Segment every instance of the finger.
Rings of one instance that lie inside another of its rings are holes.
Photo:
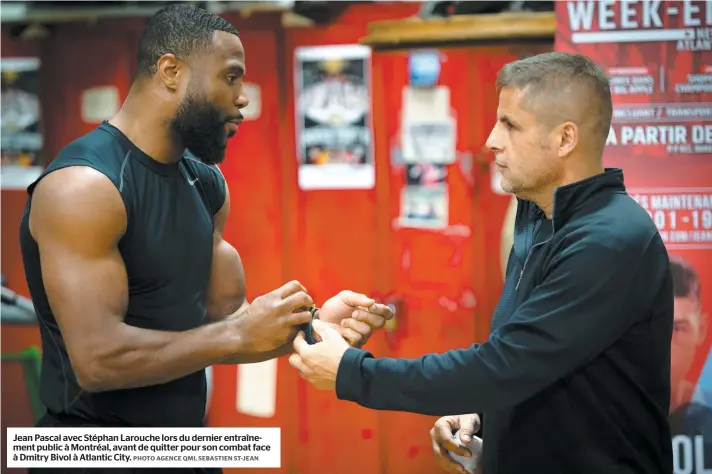
[[[312,305],[313,301],[310,295],[303,291],[299,291],[284,298],[281,304],[281,307],[287,309],[292,310],[303,307],[308,307]]]
[[[304,311],[305,312],[291,313],[283,316],[285,324],[289,326],[297,326],[303,324],[308,323],[312,320],[312,316],[310,312]]]
[[[344,328],[344,331],[341,337],[346,340],[351,346],[358,347],[365,343],[366,337],[362,335],[350,328]]]
[[[328,326],[336,331],[343,340],[344,336],[344,335],[347,329],[348,328],[346,328],[334,323],[326,323]],[[314,334],[316,340],[321,343],[321,338],[318,334]]]
[[[327,342],[331,340],[337,340],[341,338],[338,332],[327,324],[320,320],[314,319],[312,322],[312,327],[314,331],[318,334],[322,341]]]
[[[464,444],[468,444],[472,439],[475,433],[479,430],[480,426],[480,422],[478,414],[470,414],[466,415],[459,415],[460,424],[461,428],[460,427],[459,438]]]
[[[382,316],[362,310],[357,310],[352,313],[353,319],[364,322],[374,329],[378,329],[383,327],[387,319]]]
[[[464,474],[468,474],[462,465],[453,460],[448,454],[446,450],[441,446],[432,438],[432,447],[433,453],[436,458],[437,465],[444,471],[450,473]]]
[[[370,325],[364,322],[359,321],[352,318],[346,318],[341,321],[342,327],[352,329],[363,336],[366,337],[370,335],[372,331],[372,329]]]
[[[347,290],[343,290],[339,295],[341,300],[346,304],[353,307],[368,307],[374,304],[375,300],[366,296],[366,295]]]
[[[460,445],[457,439],[453,438],[454,431],[457,431],[460,427],[458,418],[445,417],[440,419],[434,426],[435,433],[434,434],[436,441],[446,450],[462,456],[467,456],[469,451]]]
[[[378,315],[382,317],[386,320],[389,320],[393,318],[395,314],[395,306],[393,305],[374,304],[369,307],[365,308],[368,312],[374,314]]]
[[[284,285],[275,291],[279,297],[283,299],[289,296],[298,292],[307,292],[306,288],[298,281],[292,280]]]
[[[301,372],[303,371],[305,367],[300,356],[300,355],[295,353],[295,354],[290,355],[288,361],[290,365],[291,366]]]
[[[345,335],[347,332],[348,328],[340,326],[339,324],[331,323],[324,323],[334,330],[334,331],[338,333],[338,334],[342,340],[345,339]],[[320,335],[315,331],[313,331],[313,335],[316,342],[322,342],[322,339]]]
[[[304,332],[300,331],[295,338],[293,342],[293,346],[296,352],[300,357],[301,361],[301,356],[305,350],[309,348],[309,344],[306,341],[304,337]]]

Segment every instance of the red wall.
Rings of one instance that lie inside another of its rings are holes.
[[[356,191],[303,193],[297,190],[293,111],[292,54],[296,46],[335,43],[355,43],[366,34],[366,23],[372,20],[400,18],[417,12],[418,3],[352,6],[334,26],[323,28],[282,29],[276,16],[256,14],[245,20],[237,14],[224,15],[239,29],[246,48],[249,80],[262,88],[262,112],[259,120],[244,123],[237,138],[229,146],[227,159],[222,168],[231,191],[233,210],[225,235],[240,251],[246,268],[249,299],[269,291],[291,278],[301,279],[319,303],[345,287],[373,294],[376,266],[373,257],[375,216],[373,191]],[[269,419],[255,418],[236,412],[236,367],[216,366],[209,422],[217,426],[281,426],[283,439],[282,472],[322,472],[327,465],[329,472],[376,472],[380,453],[371,433],[377,430],[375,413],[335,401],[333,395],[319,393],[306,386],[284,359],[279,361],[276,417]],[[135,46],[145,19],[101,21],[94,25],[59,25],[48,39],[30,43],[3,37],[2,57],[39,56],[42,61],[40,93],[45,127],[45,155],[51,157],[72,140],[96,127],[80,119],[81,91],[94,86],[115,85],[123,101],[129,90],[135,67]],[[10,288],[28,296],[21,262],[17,232],[25,197],[24,191],[2,191],[2,271],[8,278]],[[3,396],[3,413],[17,409],[17,400]],[[352,449],[363,450],[358,467],[348,456],[340,456]],[[10,378],[3,377],[3,386],[18,386],[17,374]],[[3,338],[16,332],[15,328],[3,327]],[[24,424],[4,417],[3,426]],[[354,222],[364,223],[343,233]],[[37,343],[36,333],[28,336]]]
[[[293,55],[299,46],[357,43],[365,34],[368,21],[408,17],[418,11],[419,3],[394,3],[352,5],[331,27],[282,29],[276,16],[258,15],[243,20],[238,14],[225,15],[240,30],[247,56],[248,81],[261,86],[262,110],[259,120],[245,122],[230,145],[222,169],[230,188],[233,205],[225,236],[240,252],[245,265],[249,299],[272,290],[292,278],[300,279],[319,304],[345,287],[384,298],[398,297],[403,303],[393,335],[380,330],[367,347],[379,356],[408,357],[465,346],[487,337],[491,313],[501,286],[499,255],[502,220],[510,198],[491,193],[488,155],[480,154],[495,112],[494,76],[501,65],[527,52],[510,46],[441,49],[446,58],[439,83],[450,87],[457,119],[458,152],[472,157],[470,166],[449,165],[450,228],[444,232],[400,229],[391,224],[399,214],[400,192],[405,180],[403,167],[391,165],[391,146],[397,144],[401,91],[407,80],[407,52],[373,53],[372,69],[376,188],[368,190],[303,191],[298,188],[295,143]],[[213,426],[280,426],[282,430],[282,468],[273,472],[309,474],[330,473],[424,474],[435,471],[428,434],[435,418],[403,413],[376,412],[336,400],[333,393],[317,391],[302,381],[284,358],[278,361],[276,415],[272,418],[256,418],[236,411],[237,368],[230,366],[216,366],[209,419]],[[80,93],[91,86],[116,85],[123,100],[129,89],[135,66],[135,47],[144,19],[103,22],[94,26],[61,25],[49,40],[31,44],[4,39],[2,57],[39,54],[43,61],[41,98],[46,125],[46,156],[95,127],[80,120]],[[14,290],[27,294],[16,235],[25,195],[22,191],[2,191],[2,268]],[[3,397],[3,413],[17,407],[18,399]],[[2,375],[4,388],[19,383]],[[528,49],[551,50],[551,44]]]

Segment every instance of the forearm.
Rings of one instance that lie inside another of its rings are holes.
[[[240,354],[229,357],[219,362],[219,364],[225,365],[246,364],[257,363],[291,354],[294,350],[292,342],[289,342],[272,351],[253,354]]]
[[[81,387],[93,392],[133,388],[164,383],[201,370],[208,366],[218,363],[230,356],[246,351],[247,346],[234,320],[214,323],[183,332],[173,332],[149,330],[135,327],[120,323],[111,331],[111,337],[95,345],[92,350],[84,351],[79,361],[72,359],[72,363]]]
[[[526,366],[518,361],[519,356],[515,347],[503,342],[495,336],[483,344],[475,344],[466,349],[451,350],[441,354],[429,354],[416,359],[373,358],[368,352],[350,349],[344,356],[338,371],[336,388],[338,398],[354,401],[368,408],[384,410],[403,411],[428,415],[442,416],[455,413],[477,413],[514,405],[531,396],[549,383],[554,375],[543,366],[532,365]]]
[[[483,371],[476,381],[469,376],[478,372],[464,369],[463,364],[470,365],[466,353],[475,349],[458,350],[439,355],[429,355],[414,359],[397,359],[383,358],[375,359],[367,352],[349,348],[339,367],[336,383],[336,392],[339,399],[353,401],[365,407],[380,410],[402,411],[427,415],[440,416],[450,415],[454,413],[471,413],[480,412],[497,405],[499,392],[494,384],[486,383]]]
[[[249,303],[244,294],[237,294],[230,297],[225,297],[221,298],[219,303],[215,301],[208,301],[206,305],[206,317],[209,322],[223,321],[229,319],[233,319],[244,312],[249,307]]]

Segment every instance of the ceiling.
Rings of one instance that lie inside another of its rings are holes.
[[[244,1],[224,1],[220,0],[179,2],[173,1],[133,1],[15,1],[9,2],[3,1],[0,10],[0,18],[3,23],[36,23],[49,24],[70,21],[89,21],[106,18],[150,16],[161,8],[172,3],[192,3],[218,14],[230,11],[246,10],[253,11],[292,11],[297,4],[304,3],[309,4],[322,2],[296,2],[292,0]]]

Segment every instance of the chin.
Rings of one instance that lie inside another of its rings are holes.
[[[516,194],[516,188],[508,181],[503,178],[500,181],[500,186],[502,190],[506,193],[512,194]]]

